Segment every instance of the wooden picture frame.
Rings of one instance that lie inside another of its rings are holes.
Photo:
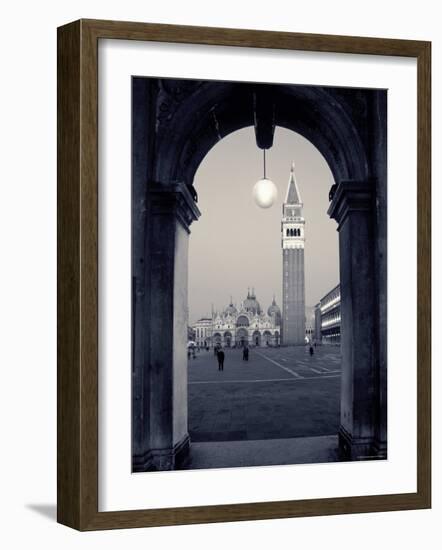
[[[58,28],[58,388],[58,522],[80,530],[93,530],[308,516],[429,508],[431,504],[431,271],[430,267],[431,231],[430,205],[431,159],[431,46],[430,42],[401,40],[183,26],[95,20],[80,20]],[[98,39],[116,39],[322,52],[412,57],[417,59],[418,83],[418,174],[418,235],[417,258],[418,271],[417,370],[417,493],[411,493],[206,506],[103,512],[98,511],[98,170]]]

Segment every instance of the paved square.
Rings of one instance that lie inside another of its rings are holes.
[[[189,434],[193,442],[254,440],[334,435],[338,432],[340,404],[340,347],[321,346],[314,349],[314,355],[310,357],[308,346],[285,348],[251,348],[248,362],[242,360],[242,351],[238,349],[225,349],[224,371],[218,371],[217,361],[212,350],[196,352],[196,359],[189,360],[188,378],[189,402]]]

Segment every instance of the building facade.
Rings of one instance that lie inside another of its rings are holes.
[[[206,317],[198,320],[192,327],[195,335],[194,340],[198,347],[206,348],[210,346],[212,331],[212,317]]]
[[[341,303],[340,286],[339,284],[326,294],[315,307],[315,341],[324,344],[340,344],[341,336]]]
[[[305,221],[302,215],[303,205],[294,173],[294,164],[292,164],[286,197],[283,206],[283,213],[281,225],[281,235],[283,262],[283,269],[282,294],[283,298],[282,327],[282,344],[287,345],[303,345],[305,341],[305,292],[304,269]]]
[[[211,318],[203,318],[197,321],[193,326],[196,336],[196,343],[201,347],[210,347],[219,344],[225,347],[242,347],[279,346],[281,342],[281,311],[274,298],[266,313],[262,310],[253,290],[249,290],[246,299],[237,307],[231,302],[222,312],[214,312]]]
[[[315,308],[310,306],[306,306],[306,317],[305,340],[306,343],[312,343],[315,338]]]

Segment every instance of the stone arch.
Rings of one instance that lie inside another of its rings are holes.
[[[242,314],[240,315],[239,315],[236,321],[236,325],[237,327],[244,326],[248,327],[250,325],[250,321],[247,315]]]
[[[242,83],[196,82],[183,92],[183,81],[167,81],[161,80],[160,100],[164,110],[159,122],[164,126],[158,145],[154,176],[156,182],[182,181],[191,186],[197,169],[209,150],[224,137],[237,130],[255,124],[254,98],[258,88],[256,84]],[[354,114],[361,116],[366,108],[363,93],[350,101],[343,91],[333,88],[291,85],[258,85],[268,87],[267,93],[271,93],[275,105],[274,124],[297,132],[313,143],[325,158],[337,183],[344,180],[363,180],[369,176],[369,167],[361,133],[354,120]]]
[[[340,449],[349,458],[386,456],[386,268],[387,264],[386,175],[386,91],[365,89],[351,90],[327,87],[133,78],[133,85],[133,232],[133,394],[141,397],[133,406],[133,467],[134,471],[175,468],[189,449],[186,398],[187,361],[185,350],[187,323],[187,277],[176,277],[177,267],[185,271],[189,226],[200,216],[193,180],[198,167],[210,149],[225,136],[246,126],[255,126],[258,147],[271,147],[271,128],[276,125],[298,132],[319,150],[330,167],[335,183],[330,192],[329,215],[338,222],[340,249],[341,299],[341,345],[343,380],[341,406]],[[270,99],[267,110],[260,107],[262,94]],[[153,395],[158,386],[164,391],[160,400]],[[171,404],[166,413],[163,403]]]

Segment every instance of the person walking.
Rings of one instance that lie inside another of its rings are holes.
[[[247,346],[244,346],[243,351],[243,361],[248,361],[249,355],[249,350]]]
[[[217,354],[218,366],[218,370],[223,371],[224,369],[224,361],[225,355],[223,350],[221,349],[219,349]]]
[[[314,347],[313,349],[312,345],[310,345],[309,352],[310,352],[310,356],[313,356],[314,351]]]

